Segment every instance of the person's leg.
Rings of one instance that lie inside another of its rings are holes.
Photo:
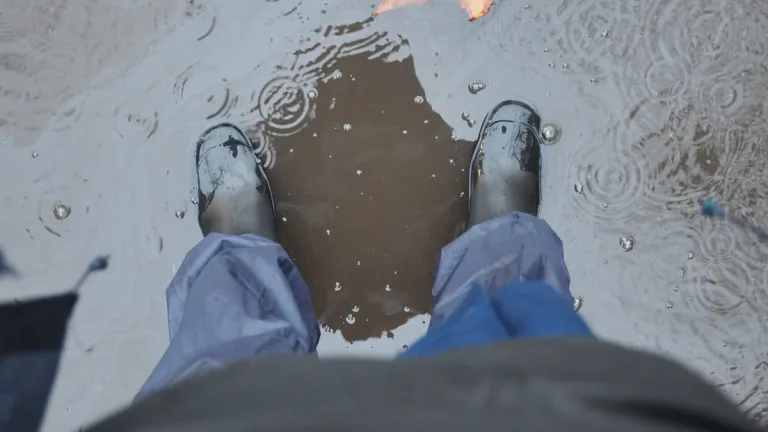
[[[205,132],[198,142],[197,161],[199,192],[199,222],[205,238],[189,252],[166,291],[170,339],[170,345],[153,372],[138,394],[137,399],[192,375],[255,356],[278,354],[314,354],[319,337],[319,330],[308,288],[289,256],[276,241],[273,201],[269,184],[249,139],[238,127],[224,123]]]
[[[574,311],[569,287],[570,278],[564,259],[562,242],[545,221],[537,217],[540,197],[540,146],[539,141],[540,117],[530,106],[516,101],[505,101],[495,107],[484,120],[470,167],[470,189],[469,230],[442,249],[433,287],[434,307],[428,335],[412,347],[404,356],[425,354],[451,347],[483,343],[509,337],[538,336],[591,335],[589,329]]]

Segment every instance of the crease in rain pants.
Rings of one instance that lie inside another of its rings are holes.
[[[192,375],[256,356],[285,354],[314,355],[319,338],[319,330],[308,287],[284,249],[277,243],[255,235],[232,235],[210,234],[189,252],[167,290],[170,345],[153,372],[138,394],[137,399]],[[448,349],[517,337],[591,336],[589,329],[573,310],[569,290],[570,278],[564,260],[562,242],[545,221],[524,213],[510,213],[475,226],[442,249],[432,291],[435,304],[428,334],[411,347],[402,357],[429,355]]]

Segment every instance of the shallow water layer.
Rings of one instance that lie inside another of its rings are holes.
[[[519,98],[539,108],[544,121],[562,132],[558,141],[544,149],[542,215],[564,239],[574,294],[584,297],[583,315],[601,337],[678,358],[720,387],[753,416],[768,410],[768,311],[768,249],[739,228],[700,217],[698,201],[711,196],[754,223],[768,225],[764,163],[768,147],[768,4],[761,0],[699,1],[498,0],[488,15],[471,24],[454,0],[391,11],[370,20],[372,6],[351,1],[121,1],[6,0],[0,14],[0,173],[5,184],[2,245],[23,278],[2,281],[2,299],[27,297],[65,289],[94,254],[112,253],[111,271],[90,280],[71,324],[64,358],[44,429],[72,430],[131,400],[167,345],[164,289],[187,251],[201,236],[195,216],[193,159],[195,139],[208,125],[225,120],[242,124],[257,138],[275,188],[281,240],[308,280],[325,332],[319,349],[324,356],[354,353],[390,356],[425,330],[430,305],[431,274],[441,247],[461,232],[466,214],[466,163],[481,119],[500,99]]]

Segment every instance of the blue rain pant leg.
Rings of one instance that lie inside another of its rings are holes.
[[[275,242],[255,235],[240,235],[209,234],[188,253],[166,291],[170,340],[169,347],[139,393],[137,399],[193,375],[256,356],[287,354],[309,355],[315,353],[319,337],[319,330],[309,290],[295,265],[282,247]]]
[[[451,349],[495,342],[505,339],[520,337],[561,337],[565,336],[592,337],[591,331],[574,310],[569,287],[570,277],[565,263],[562,242],[545,221],[531,215],[514,212],[476,225],[444,248],[441,253],[432,293],[435,304],[428,334],[399,356],[403,358],[430,355]]]

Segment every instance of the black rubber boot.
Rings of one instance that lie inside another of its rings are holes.
[[[268,180],[249,138],[242,130],[231,124],[224,123],[213,127],[204,132],[197,144],[197,163],[199,206],[198,218],[201,229],[204,235],[214,232],[232,234],[255,234],[277,241],[273,198]]]
[[[515,211],[537,215],[540,201],[540,134],[541,120],[538,114],[529,106],[521,102],[511,100],[500,103],[487,115],[482,125],[470,167],[469,192],[470,204],[469,227],[473,226],[498,216]]]

